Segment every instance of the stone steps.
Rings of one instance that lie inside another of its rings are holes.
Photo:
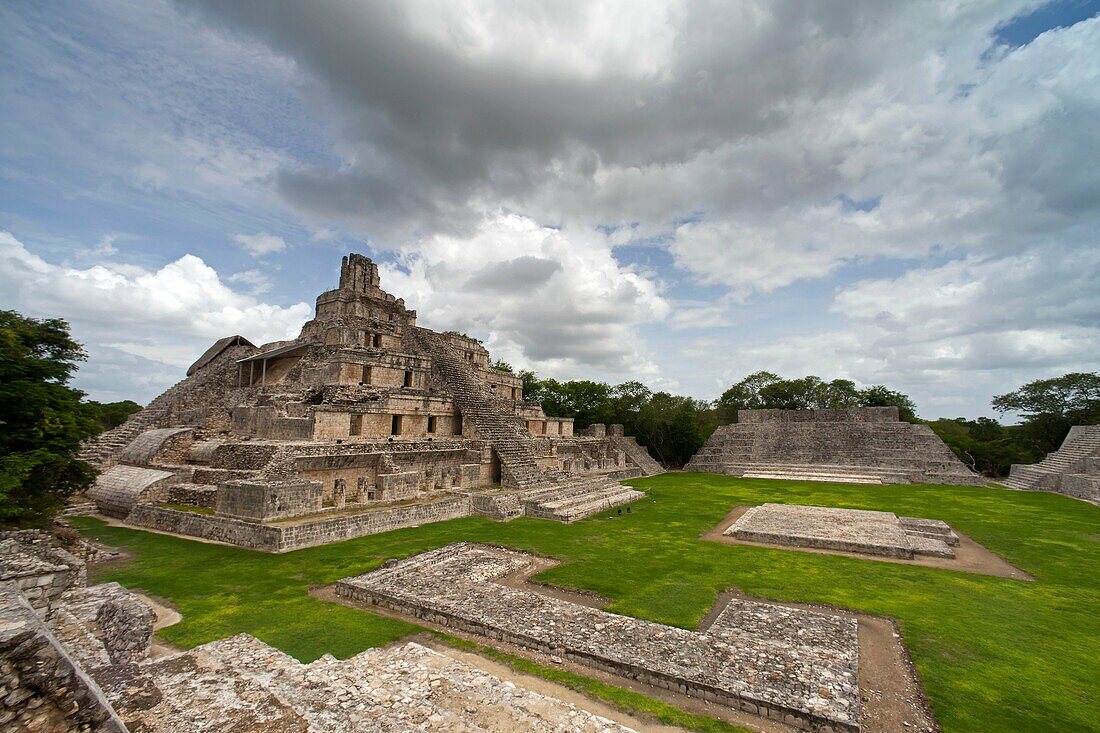
[[[1074,426],[1059,449],[1035,464],[1016,464],[1011,467],[1010,476],[1001,481],[1007,487],[1022,490],[1046,490],[1055,491],[1092,501],[1100,501],[1100,482],[1092,482],[1090,472],[1092,463],[1100,458],[1100,426]]]
[[[684,467],[690,471],[706,471],[738,475],[747,474],[753,478],[843,481],[868,484],[929,482],[974,485],[984,484],[984,479],[968,470],[927,426],[885,422],[804,421],[784,422],[739,422],[718,428],[707,443]]]

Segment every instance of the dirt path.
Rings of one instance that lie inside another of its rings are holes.
[[[850,557],[864,560],[930,567],[1029,581],[1035,581],[1032,576],[1010,564],[999,556],[955,529],[960,543],[955,549],[956,557],[952,559],[917,555],[914,559],[892,558],[867,554],[779,544],[744,541],[724,535],[725,531],[751,507],[747,506],[737,506],[714,528],[702,535],[700,539],[724,544],[752,546]]]
[[[150,657],[156,659],[182,652],[184,649],[158,638],[155,632],[178,623],[182,620],[182,616],[171,604],[169,600],[150,595],[140,590],[131,589],[132,593],[140,598],[155,612],[156,616],[153,626],[154,634],[151,639]]]

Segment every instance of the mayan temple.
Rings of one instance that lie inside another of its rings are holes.
[[[568,522],[632,501],[641,495],[619,481],[663,470],[620,426],[593,425],[582,434],[575,433],[572,419],[548,417],[537,403],[524,401],[521,378],[490,368],[490,355],[478,340],[454,333],[439,333],[417,326],[416,312],[380,287],[378,267],[364,255],[353,254],[343,258],[338,287],[317,297],[315,318],[306,323],[297,339],[256,346],[239,334],[217,340],[187,371],[187,376],[123,424],[88,443],[82,456],[104,470],[89,496],[99,510],[135,525],[277,551],[473,514],[505,520],[524,515]]]
[[[932,483],[962,485],[984,485],[985,479],[967,468],[929,427],[901,421],[897,407],[855,408],[803,410],[760,409],[739,411],[737,423],[719,427],[685,468],[690,471],[706,471],[750,478],[831,481],[870,484],[897,483]]]

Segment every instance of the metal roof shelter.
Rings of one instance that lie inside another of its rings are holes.
[[[271,359],[291,354],[309,347],[309,343],[293,343],[287,345],[259,353],[237,360],[238,368],[238,387],[243,386],[243,368],[245,363],[249,363],[249,384],[253,385],[254,375],[254,369],[257,362],[261,363],[261,386],[266,385],[266,372],[267,362]]]

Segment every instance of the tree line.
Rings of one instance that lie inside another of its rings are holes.
[[[1012,392],[994,397],[991,405],[998,413],[1015,412],[1022,422],[1005,426],[993,418],[920,420],[915,403],[908,395],[881,384],[861,388],[846,378],[827,381],[813,375],[789,379],[768,371],[753,372],[731,386],[715,401],[704,401],[665,392],[654,392],[636,380],[616,385],[587,380],[560,381],[540,378],[532,371],[520,371],[526,399],[538,401],[550,417],[572,417],[578,430],[594,423],[620,423],[663,464],[672,468],[682,467],[720,425],[736,422],[738,409],[815,409],[896,406],[902,420],[928,425],[971,469],[993,478],[1006,476],[1013,463],[1034,463],[1058,448],[1072,425],[1100,424],[1100,373],[1070,373],[1060,377],[1029,382]],[[514,374],[509,364],[498,361],[492,367]]]

